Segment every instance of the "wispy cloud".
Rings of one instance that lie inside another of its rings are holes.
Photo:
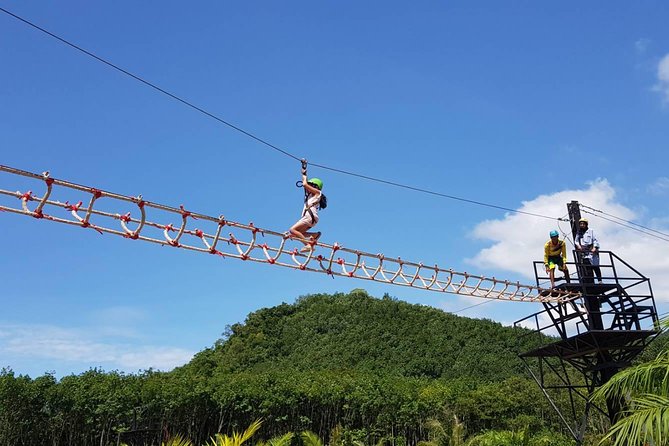
[[[554,222],[520,214],[510,214],[502,219],[485,221],[474,227],[473,234],[476,238],[492,241],[492,245],[480,251],[468,261],[485,270],[494,269],[512,271],[528,279],[534,279],[532,268],[528,268],[531,261],[543,259],[543,245],[547,239],[550,230],[557,229],[562,233],[569,234],[570,228],[567,222]],[[597,232],[603,250],[611,250],[651,279],[656,300],[669,303],[669,277],[666,273],[669,269],[669,258],[666,254],[669,244],[593,215],[587,215],[590,219],[592,228]],[[548,195],[543,195],[524,203],[520,210],[536,214],[561,216],[566,212],[565,203],[576,200],[583,204],[629,221],[634,221],[637,217],[634,211],[617,202],[614,188],[603,178],[589,184],[587,188],[580,190],[567,190]],[[661,225],[662,220],[656,220],[645,225],[654,224],[654,229],[669,234],[669,225]]]
[[[651,40],[646,38],[639,38],[635,43],[635,50],[636,50],[638,54],[644,54],[647,50],[651,43]]]
[[[669,53],[660,60],[657,70],[658,83],[654,86],[654,90],[659,92],[662,96],[664,103],[669,103]]]
[[[95,325],[97,331],[100,335],[136,339],[141,339],[142,335],[136,328],[148,319],[145,311],[136,307],[124,306],[115,306],[95,310],[89,314],[91,323]]]
[[[669,193],[669,177],[661,177],[647,187],[648,192],[654,195],[664,195]]]
[[[169,370],[184,364],[192,358],[194,352],[179,348],[166,346],[140,345],[133,343],[106,341],[91,339],[89,331],[81,329],[72,329],[49,325],[0,325],[0,357],[28,357],[39,360],[44,359],[68,362],[80,362],[128,371],[152,368],[160,370]]]

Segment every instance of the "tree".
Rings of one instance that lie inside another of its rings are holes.
[[[629,446],[650,444],[657,445],[669,444],[669,348],[665,348],[653,360],[622,370],[594,393],[593,398],[612,398],[626,401],[628,407],[622,411],[620,419],[613,425],[608,433],[599,444],[613,440],[613,446]],[[660,322],[664,330],[669,329],[669,317]]]

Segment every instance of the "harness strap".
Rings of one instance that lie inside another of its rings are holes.
[[[305,204],[305,208],[303,212],[302,216],[305,216],[308,211],[309,214],[312,222],[315,223],[316,221],[315,217],[311,209],[312,207],[316,205],[308,206],[308,202],[309,194],[305,189],[305,199],[304,197]]]

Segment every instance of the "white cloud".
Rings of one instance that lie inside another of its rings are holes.
[[[556,229],[567,234],[566,239],[571,240],[569,222],[557,222],[516,213],[507,215],[503,219],[483,221],[474,228],[473,234],[476,238],[493,241],[491,246],[482,250],[468,261],[484,270],[501,269],[514,272],[528,279],[534,279],[531,262],[543,259],[543,245],[548,239],[549,230]],[[666,254],[669,244],[604,219],[599,218],[595,215],[583,214],[590,219],[590,226],[595,230],[600,242],[602,250],[613,252],[651,280],[656,301],[669,302],[669,258]],[[540,196],[524,203],[519,210],[530,213],[553,216],[564,216],[567,211],[565,204],[575,199],[581,204],[633,222],[637,216],[634,211],[616,202],[615,189],[604,179],[598,179],[582,190],[568,190]],[[669,233],[669,225],[653,227],[660,232]],[[654,220],[655,225],[662,220]]]
[[[669,103],[669,54],[666,54],[660,61],[658,65],[657,72],[658,82],[654,88],[655,91],[659,91],[662,96],[665,103]]]
[[[665,177],[661,177],[647,187],[648,192],[654,195],[663,195],[669,193],[669,178]]]
[[[71,362],[81,362],[93,365],[104,365],[114,369],[129,371],[152,368],[167,371],[184,364],[190,360],[194,353],[181,348],[108,342],[90,339],[90,332],[85,330],[69,329],[47,325],[5,325],[0,328],[0,356],[27,357],[34,359],[44,359]]]

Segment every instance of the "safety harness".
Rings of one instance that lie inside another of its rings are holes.
[[[318,202],[310,206],[308,205],[309,193],[305,187],[304,194],[304,209],[302,214],[303,218],[306,214],[308,212],[311,218],[312,223],[315,224],[316,220],[311,208],[318,205]],[[301,172],[303,176],[307,177],[307,161],[304,159],[301,160],[302,166],[302,170]]]

